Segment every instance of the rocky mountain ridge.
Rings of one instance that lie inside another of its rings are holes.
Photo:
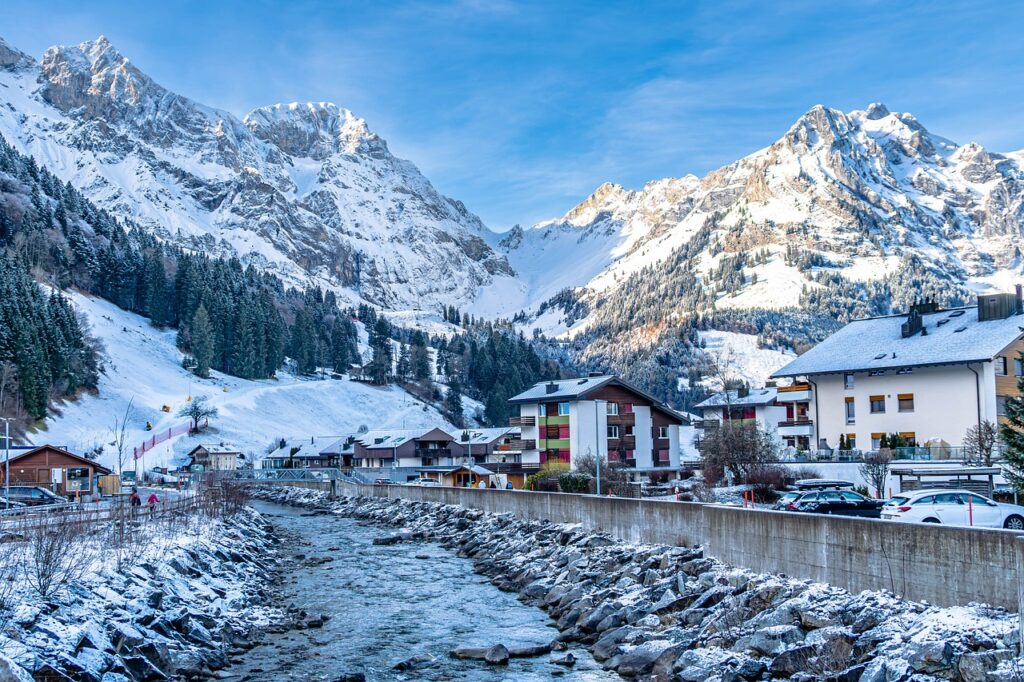
[[[281,104],[257,109],[240,120],[229,113],[203,105],[161,87],[102,37],[79,45],[50,47],[39,62],[0,40],[0,131],[10,143],[82,190],[101,207],[134,220],[163,239],[209,253],[239,256],[243,261],[274,270],[295,283],[315,280],[350,298],[390,308],[429,308],[470,301],[480,287],[513,274],[506,260],[487,244],[494,235],[460,202],[442,196],[412,163],[393,157],[384,141],[351,112],[326,102]]]

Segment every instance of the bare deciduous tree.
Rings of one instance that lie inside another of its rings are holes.
[[[862,462],[858,468],[860,474],[875,491],[876,497],[882,498],[891,462],[893,458],[891,449],[885,448],[877,451],[865,454]]]
[[[778,455],[778,447],[774,437],[756,424],[740,423],[725,421],[716,428],[706,429],[702,445],[702,456],[705,481],[712,482],[717,480],[727,473],[737,482],[746,482],[750,475],[777,461]]]
[[[589,449],[585,453],[576,457],[574,463],[577,471],[591,477],[596,483],[598,462],[600,461],[601,494],[605,494],[609,491],[616,495],[625,496],[629,495],[629,475],[623,466],[618,463],[597,458]]]
[[[127,449],[128,437],[127,426],[129,422],[133,417],[133,404],[134,398],[132,398],[127,405],[124,415],[120,418],[114,417],[113,425],[110,431],[113,439],[110,445],[115,449],[117,460],[117,471],[120,476],[122,474],[124,465],[127,460]]]
[[[207,396],[198,396],[188,403],[178,412],[178,416],[189,418],[192,422],[192,431],[198,430],[199,422],[204,419],[208,419],[217,416],[218,411],[216,407],[209,404]]]
[[[999,431],[997,426],[987,419],[969,428],[965,434],[963,441],[965,459],[971,462],[980,462],[987,466],[992,466],[993,455],[999,442]]]

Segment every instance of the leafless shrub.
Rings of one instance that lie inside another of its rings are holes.
[[[50,596],[84,575],[89,568],[95,555],[95,549],[89,534],[90,520],[80,517],[66,517],[56,516],[42,522],[26,523],[21,533],[26,539],[23,567],[24,576],[30,586],[43,598]]]
[[[878,451],[866,454],[858,469],[859,473],[868,483],[870,488],[874,489],[876,496],[882,497],[892,458],[891,449],[882,449]]]
[[[799,480],[816,479],[822,478],[821,470],[808,466],[802,466],[790,469],[786,469],[787,475],[787,483],[792,483]]]
[[[9,543],[0,546],[0,636],[4,635],[8,628],[13,617],[14,607],[14,597],[17,586],[17,581],[21,566],[22,553],[20,547],[16,547],[14,543]]]
[[[780,466],[764,466],[753,470],[749,473],[746,479],[751,488],[755,501],[763,503],[774,502],[779,496],[779,491],[785,487],[787,480],[786,470]]]

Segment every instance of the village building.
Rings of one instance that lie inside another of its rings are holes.
[[[958,450],[968,429],[984,421],[1002,422],[1006,399],[1018,395],[1017,380],[1024,371],[1018,354],[1024,347],[1024,307],[1019,286],[1016,294],[979,295],[978,305],[941,310],[933,303],[914,304],[907,315],[877,317],[853,321],[773,374],[775,378],[794,379],[796,388],[791,395],[799,395],[806,404],[806,415],[794,426],[804,430],[812,448],[833,449],[843,443],[848,449],[866,451],[879,449],[884,435],[897,434],[907,447],[900,457],[957,459],[963,454]]]
[[[341,466],[342,458],[342,450],[345,440],[333,437],[312,437],[301,439],[282,439],[277,443],[277,447],[263,458],[260,468],[269,469],[322,468],[337,468]],[[348,456],[351,460],[351,448]]]
[[[201,444],[197,446],[186,455],[186,461],[183,467],[192,472],[225,471],[236,471],[239,467],[239,462],[243,457],[241,452],[237,448],[222,443],[217,444]]]
[[[72,496],[96,493],[96,480],[98,476],[112,474],[110,470],[94,461],[59,447],[48,445],[44,445],[31,449],[11,453],[8,465],[12,485],[38,485],[63,495]],[[0,485],[4,484],[4,466],[0,465]]]
[[[683,416],[655,398],[617,377],[610,375],[592,375],[584,378],[541,382],[509,400],[520,408],[520,416],[511,418],[511,425],[522,428],[522,456],[537,457],[537,462],[560,461],[573,465],[577,458],[587,454],[623,464],[638,478],[654,472],[672,472],[680,467],[680,428],[686,421]]]
[[[799,383],[789,386],[731,389],[713,394],[693,408],[702,415],[695,425],[698,436],[697,446],[710,430],[725,424],[738,425],[754,425],[777,439],[780,447],[806,451],[811,448],[811,421],[808,416],[810,408],[810,390],[808,385]]]

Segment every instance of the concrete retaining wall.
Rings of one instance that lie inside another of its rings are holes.
[[[948,606],[976,601],[1018,611],[1018,582],[1017,535],[1008,531],[959,528],[926,524],[913,524],[796,513],[753,510],[716,505],[505,490],[399,486],[346,486],[342,492],[358,489],[360,494],[464,506],[494,513],[511,513],[521,517],[563,523],[578,523],[588,528],[605,531],[626,542],[702,545],[709,555],[728,563],[760,572],[783,573],[795,577],[825,582],[853,591],[884,589],[913,600]]]

